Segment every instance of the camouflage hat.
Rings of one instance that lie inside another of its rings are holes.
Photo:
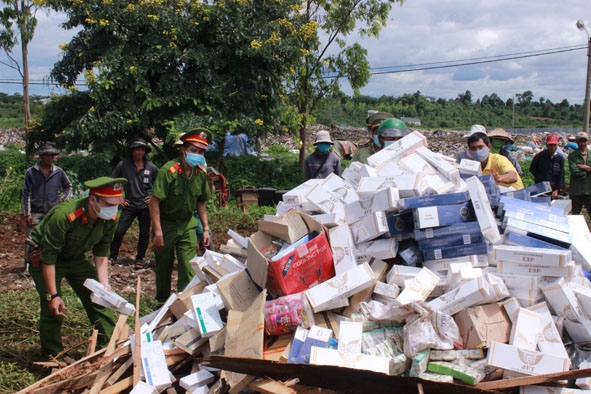
[[[376,112],[366,117],[366,122],[367,126],[379,126],[379,124],[385,120],[390,118],[394,118],[394,115],[384,112]]]

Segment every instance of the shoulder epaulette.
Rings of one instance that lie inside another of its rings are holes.
[[[182,169],[181,164],[182,163],[178,162],[171,166],[168,171],[172,174],[173,174],[178,171],[180,175],[182,173]]]
[[[84,207],[81,207],[76,210],[68,215],[67,216],[67,220],[71,223],[82,215],[85,211]]]
[[[197,166],[198,170],[196,169],[196,174],[197,172],[199,170],[200,170],[204,172],[205,173],[207,173],[207,169],[200,165]]]

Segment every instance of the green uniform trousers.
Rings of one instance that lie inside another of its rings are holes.
[[[190,262],[196,255],[196,250],[197,238],[195,229],[196,220],[191,220],[187,223],[168,221],[162,220],[161,224],[163,235],[164,245],[162,249],[155,253],[156,297],[159,302],[163,302],[167,300],[171,293],[171,284],[175,250],[176,248],[176,252],[178,267],[178,292],[181,292],[191,281],[195,274]]]
[[[84,261],[70,262],[64,264],[60,262],[56,267],[56,282],[57,290],[61,295],[61,287],[62,277],[66,279],[79,298],[93,327],[97,329],[99,333],[97,343],[97,347],[101,348],[107,346],[115,326],[114,314],[111,310],[93,303],[90,297],[91,291],[82,285],[87,278],[97,279],[96,268],[89,260]],[[63,350],[61,334],[62,317],[52,315],[49,309],[49,304],[46,299],[46,287],[43,279],[42,268],[31,268],[31,274],[40,297],[40,304],[41,308],[39,326],[41,349],[43,356],[56,355]]]

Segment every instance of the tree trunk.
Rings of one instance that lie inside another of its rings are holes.
[[[301,144],[299,155],[299,164],[303,171],[304,165],[304,159],[305,161],[307,143],[306,138],[306,126],[307,126],[305,109],[300,109],[301,120],[300,124],[300,128],[299,132]]]

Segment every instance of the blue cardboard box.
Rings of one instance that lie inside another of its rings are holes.
[[[400,213],[387,216],[387,221],[389,232],[390,237],[393,237],[407,233],[412,233],[414,229],[414,220],[413,213],[410,209],[409,211],[401,212]]]
[[[453,193],[433,195],[415,197],[403,198],[398,201],[398,205],[399,209],[409,209],[430,206],[434,206],[458,204],[464,203],[468,200],[466,192],[456,192],[458,193]]]
[[[457,223],[476,221],[474,209],[471,202],[467,202],[463,204],[446,205],[423,207],[413,209],[415,228],[420,229],[451,225]]]
[[[442,237],[452,235],[470,233],[475,233],[480,231],[480,227],[477,221],[470,222],[458,223],[448,226],[424,229],[414,229],[414,238],[418,241],[438,237]]]
[[[441,237],[427,239],[418,241],[418,246],[421,251],[429,249],[433,249],[446,247],[459,246],[471,244],[484,242],[483,237],[481,231],[476,233],[470,233],[458,234]]]
[[[472,255],[476,255],[487,254],[487,244],[483,242],[466,245],[423,250],[423,256],[424,260],[441,260],[439,259],[458,257]]]

